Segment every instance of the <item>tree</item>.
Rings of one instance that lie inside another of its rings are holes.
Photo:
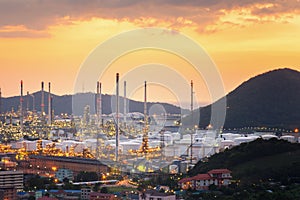
[[[100,193],[104,193],[107,194],[108,192],[108,191],[107,187],[102,187],[100,191]]]
[[[98,177],[97,173],[95,172],[85,172],[84,171],[80,172],[76,177],[75,180],[79,182],[95,181],[99,180]]]
[[[30,200],[35,200],[35,197],[33,196],[31,196],[27,199]]]
[[[70,182],[68,178],[66,176],[63,180],[63,184],[64,182],[65,184]]]
[[[100,191],[99,190],[101,183],[96,183],[93,188],[93,191],[98,192],[96,191]]]

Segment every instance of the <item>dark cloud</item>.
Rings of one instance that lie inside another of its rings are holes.
[[[147,18],[155,18],[157,23],[160,21],[167,21],[175,28],[183,25],[188,26],[188,23],[184,24],[184,20],[178,20],[178,18],[183,18],[191,21],[199,27],[203,27],[215,21],[224,14],[219,11],[223,9],[228,10],[245,7],[257,4],[273,3],[275,7],[263,8],[254,8],[252,12],[255,15],[278,15],[289,12],[298,12],[300,8],[298,0],[290,0],[286,1],[278,0],[273,1],[263,0],[184,0],[152,0],[148,1],[132,0],[91,0],[87,1],[83,0],[26,0],[22,1],[18,0],[0,0],[0,28],[6,26],[14,26],[23,25],[30,30],[35,30],[40,31],[45,29],[49,26],[60,22],[62,18],[68,16],[71,20],[87,20],[93,17],[122,20],[137,21],[140,25],[144,24],[149,25],[143,20]]]

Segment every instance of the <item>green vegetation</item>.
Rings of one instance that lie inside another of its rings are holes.
[[[101,193],[111,193],[116,193],[129,192],[134,191],[132,192],[137,192],[137,189],[129,187],[121,186],[120,187],[102,187],[101,189]],[[104,192],[103,191],[103,188],[104,188],[106,188],[106,191],[104,190]]]
[[[224,127],[227,128],[262,127],[292,129],[299,128],[300,114],[300,72],[289,69],[281,69],[265,73],[250,79],[242,84],[232,92],[227,95],[227,102],[226,119]],[[205,128],[210,122],[211,105],[200,109],[201,118],[199,126]]]
[[[190,175],[195,175],[199,173],[204,173],[211,169],[220,168],[227,168],[233,171],[233,178],[240,180],[240,184],[246,184],[256,182],[263,180],[270,180],[270,179],[283,182],[292,181],[300,177],[300,145],[296,143],[294,144],[287,142],[288,141],[274,139],[268,140],[258,139],[249,143],[244,143],[231,149],[225,151],[221,153],[216,154],[209,158],[208,162],[200,162],[190,171]]]
[[[76,176],[75,181],[76,182],[84,182],[91,181],[95,181],[99,180],[99,178],[96,172],[87,172],[83,171],[81,172]]]
[[[249,143],[245,143],[210,157],[207,162],[200,162],[190,171],[189,176],[195,175],[199,173],[204,173],[211,169],[222,168],[227,168],[232,170],[233,182],[227,189],[226,187],[222,188],[211,187],[209,192],[190,191],[192,190],[187,191],[185,197],[187,199],[223,199],[221,200],[256,199],[276,200],[283,199],[300,199],[300,144],[294,144],[281,140],[274,139],[266,140],[259,139]]]
[[[227,188],[223,187],[205,192],[194,191],[190,190],[186,192],[186,193],[183,197],[188,200],[196,200],[200,199],[211,200],[211,199],[218,200],[238,200],[243,199],[254,200],[258,199],[269,200],[289,200],[300,199],[300,184],[294,184],[287,186],[283,186],[279,184],[269,183],[261,183],[259,184],[254,184],[246,186],[240,186],[238,187],[234,184]]]
[[[24,190],[27,191],[33,190],[48,189],[48,190],[53,189],[57,189],[57,187],[54,182],[54,180],[55,179],[51,178],[42,177],[38,175],[31,175],[33,176],[29,176],[25,177],[24,184]]]

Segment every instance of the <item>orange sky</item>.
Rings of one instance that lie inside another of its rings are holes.
[[[58,1],[18,1],[2,0],[0,4],[0,85],[3,96],[19,95],[19,81],[23,79],[25,91],[34,92],[39,90],[41,81],[52,82],[52,91],[56,94],[73,94],[76,77],[82,63],[94,48],[111,37],[120,33],[138,28],[149,27],[155,27],[173,29],[191,38],[204,48],[218,68],[224,83],[225,91],[230,92],[244,81],[255,75],[274,69],[288,67],[300,71],[300,11],[299,0],[281,1],[234,1],[182,1],[177,2],[169,1],[150,1],[144,2],[126,1]],[[175,56],[165,52],[143,50],[122,57],[113,63],[102,79],[104,93],[111,93],[111,86],[114,82],[114,77],[116,72],[123,74],[136,66],[153,62],[163,64],[175,69],[188,81],[194,79],[197,102],[209,102],[211,99],[202,78],[196,76],[185,61]],[[176,103],[176,95],[166,88],[162,89],[154,85],[149,88],[151,101],[167,101]],[[130,97],[142,101],[141,89],[137,89]],[[144,74],[147,81],[151,82],[151,78]],[[188,94],[184,101],[189,102]],[[127,80],[129,85],[131,80]]]

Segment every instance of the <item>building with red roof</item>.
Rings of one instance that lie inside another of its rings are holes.
[[[89,196],[89,199],[92,200],[114,200],[118,199],[114,194],[110,194],[95,192],[91,192]]]
[[[221,186],[228,186],[230,183],[231,178],[232,178],[231,174],[232,172],[230,170],[226,169],[213,169],[215,170],[210,170],[208,173],[211,177],[216,178],[218,181],[218,185]]]
[[[231,171],[227,169],[214,169],[205,174],[199,174],[195,176],[181,179],[178,183],[180,187],[184,190],[186,190],[190,188],[192,189],[201,190],[208,190],[210,185],[214,185],[218,187],[224,186],[228,186],[230,184],[232,176],[231,175]]]
[[[178,183],[182,189],[186,190],[193,187],[193,181],[192,177],[187,177],[189,178],[184,178],[180,180],[179,181]]]
[[[146,190],[148,191],[141,192],[139,195],[139,200],[176,200],[176,195],[173,193],[157,192],[159,191],[153,190]]]

